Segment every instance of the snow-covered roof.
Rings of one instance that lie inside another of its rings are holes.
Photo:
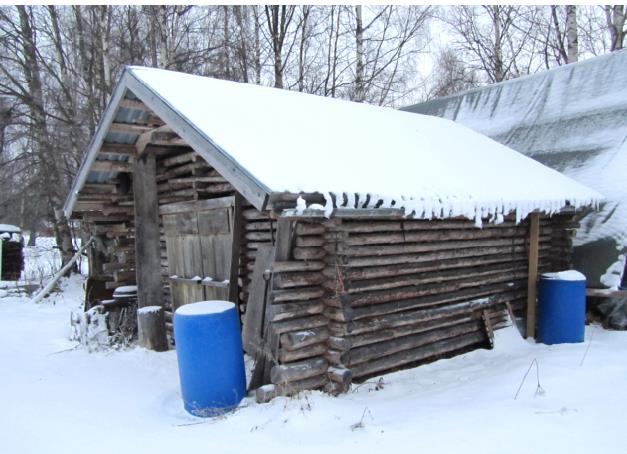
[[[598,212],[592,212],[584,218],[577,239],[579,245],[609,237],[615,239],[619,247],[627,247],[627,185],[625,179],[627,172],[627,51],[620,51],[501,83],[470,90],[462,93],[407,107],[403,110],[449,119],[471,128],[546,165],[603,194],[606,201]]]
[[[14,225],[4,224],[0,224],[0,232],[16,233],[20,233],[21,231],[22,230],[18,227]]]
[[[270,195],[277,193],[319,192],[327,196],[332,192],[341,202],[346,194],[350,207],[354,207],[357,199],[361,208],[368,195],[371,205],[382,199],[381,208],[403,208],[421,218],[465,216],[472,219],[513,212],[521,219],[534,210],[556,212],[569,203],[575,207],[593,204],[601,198],[600,194],[468,128],[448,120],[295,92],[226,81],[156,69],[128,67],[112,98],[121,99],[119,92],[128,88],[223,175],[259,209],[264,207]],[[81,170],[83,182],[90,162],[87,157]],[[100,145],[93,142],[89,153],[96,153]],[[74,189],[78,190],[82,184],[80,174]],[[108,128],[106,120],[98,128]]]

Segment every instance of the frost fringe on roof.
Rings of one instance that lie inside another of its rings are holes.
[[[130,86],[136,95],[157,114],[241,192],[246,195],[246,181],[267,196],[276,193],[326,193],[326,215],[334,208],[394,208],[404,210],[405,215],[423,219],[440,219],[463,216],[479,223],[486,218],[498,221],[501,216],[515,212],[518,222],[535,210],[552,214],[569,205],[575,208],[598,204],[600,194],[494,141],[452,121],[373,106],[266,87],[224,81],[157,69],[128,67],[111,99],[122,99],[115,93]],[[85,164],[81,170],[83,182],[89,166]],[[97,152],[98,145],[92,145],[90,153]],[[109,128],[105,121],[99,128]]]

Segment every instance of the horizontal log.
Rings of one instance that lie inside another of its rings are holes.
[[[154,127],[150,126],[132,123],[128,123],[114,122],[109,126],[109,132],[115,132],[127,134],[134,134],[139,135],[154,129]]]
[[[320,236],[297,236],[295,242],[296,246],[303,247],[320,247],[325,245],[325,239]]]
[[[130,157],[134,156],[136,152],[135,146],[130,144],[114,143],[103,143],[98,153],[105,154],[115,156],[119,156]]]
[[[371,234],[360,234],[350,235],[341,242],[348,246],[360,246],[380,244],[400,244],[418,242],[416,243],[433,242],[490,239],[519,238],[524,238],[527,232],[527,228],[522,226],[497,229],[475,229],[463,230],[459,229],[453,230],[411,231]],[[551,227],[547,227],[541,231],[543,235],[550,235],[552,231]]]
[[[304,272],[275,273],[274,278],[275,285],[277,288],[282,289],[317,285],[322,283],[325,279],[321,272],[312,271]]]
[[[89,171],[110,172],[124,172],[128,173],[131,172],[131,166],[128,162],[120,161],[113,161],[96,160],[92,164]]]
[[[161,160],[158,164],[168,167],[174,166],[190,162],[194,162],[201,157],[194,151],[190,151],[192,152],[187,152]]]
[[[350,345],[350,348],[355,348],[370,344],[377,343],[406,336],[422,333],[436,329],[444,328],[472,321],[476,315],[466,315],[463,314],[439,319],[435,319],[408,325],[396,326],[392,328],[381,329],[374,331],[351,335],[343,338],[346,344]]]
[[[431,271],[470,267],[515,261],[527,261],[527,255],[523,250],[520,254],[500,254],[486,255],[478,257],[466,257],[443,260],[428,261],[420,263],[410,264],[395,264],[391,265],[359,268],[349,268],[335,264],[331,264],[322,271],[326,276],[335,279],[340,272],[344,281],[355,281],[389,277],[394,277],[411,274],[416,274]],[[539,255],[542,259],[547,256],[546,252]]]
[[[308,358],[317,357],[322,355],[326,352],[327,348],[326,343],[318,343],[297,350],[293,350],[279,349],[279,361],[283,363],[287,363],[296,361]]]
[[[408,264],[460,258],[475,257],[498,254],[514,254],[522,252],[526,252],[526,247],[522,246],[506,247],[493,247],[462,249],[416,254],[405,254],[376,257],[340,257],[342,256],[330,257],[327,260],[331,266],[337,264],[344,267],[357,267],[380,266],[399,264],[403,263]]]
[[[517,260],[519,261],[487,265],[470,268],[462,268],[450,270],[444,270],[430,271],[422,273],[357,281],[343,280],[343,290],[348,293],[357,293],[393,289],[400,287],[424,285],[429,284],[443,283],[451,281],[458,281],[464,279],[476,278],[478,282],[489,276],[509,273],[514,278],[526,277],[527,273],[527,260]]]
[[[327,244],[324,248],[325,251],[339,255],[353,257],[372,257],[405,254],[410,254],[450,250],[470,249],[479,250],[483,248],[524,246],[526,243],[526,238],[513,237],[508,239],[473,240],[424,243],[411,243],[387,245],[357,246],[346,246],[342,244]],[[540,241],[549,242],[549,237],[540,237]]]
[[[415,219],[407,218],[396,220],[381,220],[373,219],[366,221],[356,219],[354,220],[345,218],[341,219],[330,219],[323,222],[327,230],[333,231],[362,233],[424,230],[428,231],[435,230],[476,230],[499,229],[511,227],[526,228],[528,221],[524,221],[519,224],[516,224],[514,215],[507,215],[503,222],[499,224],[484,222],[480,228],[476,227],[474,221],[461,217],[453,219],[441,220],[435,219],[431,220]],[[548,225],[552,223],[550,218],[542,217],[540,221],[541,225]]]
[[[458,291],[464,289],[498,283],[519,281],[527,276],[527,271],[514,275],[508,272],[485,276],[480,279],[473,277],[456,279],[452,281],[448,281],[397,288],[386,290],[379,290],[355,294],[341,294],[340,298],[343,304],[347,304],[354,308],[361,306],[377,304],[393,301],[397,301],[431,295],[435,295]]]
[[[325,251],[321,248],[303,247],[295,247],[293,250],[293,255],[295,259],[300,260],[318,260],[322,258],[326,255]]]
[[[299,301],[315,299],[320,298],[325,294],[325,290],[319,287],[306,287],[302,288],[285,290],[272,290],[272,302],[277,303],[292,301]]]
[[[207,164],[203,161],[198,161],[175,167],[165,168],[161,168],[158,166],[157,182],[161,182],[167,180],[174,177],[186,174],[190,174],[194,171],[202,168],[206,168]]]
[[[525,285],[527,280],[518,280],[513,287],[503,283],[484,286],[448,293],[430,295],[408,300],[397,301],[381,304],[356,308],[344,308],[343,310],[348,313],[348,320],[356,321],[380,315],[402,313],[405,311],[423,308],[427,308],[441,305],[457,303],[470,299],[489,297],[493,299],[495,302],[502,303],[508,300],[526,295]],[[328,306],[324,314],[331,318],[330,314],[326,313],[331,309]]]
[[[249,232],[244,235],[244,237],[247,241],[256,242],[260,241],[267,242],[275,241],[274,240],[276,236],[269,231],[256,231],[252,232]]]
[[[305,379],[327,373],[328,363],[324,358],[318,357],[288,364],[275,365],[271,370],[270,377],[272,383],[276,384],[287,383]]]
[[[461,315],[464,316],[469,316],[474,312],[479,311],[512,299],[509,295],[501,295],[480,298],[482,297],[469,300],[457,301],[449,304],[437,306],[424,306],[400,312],[396,312],[380,315],[367,316],[368,314],[362,313],[363,317],[347,323],[328,322],[333,334],[353,335],[387,329],[391,329],[402,326],[426,322],[432,320],[447,318]]]
[[[281,334],[293,331],[302,331],[327,325],[328,319],[322,315],[315,315],[306,317],[275,322],[272,322],[272,326],[275,333]]]
[[[484,334],[479,332],[475,332],[454,338],[442,340],[428,345],[400,352],[360,364],[350,368],[354,378],[369,376],[388,370],[397,368],[406,364],[413,363],[453,352],[459,350],[484,342]]]
[[[322,235],[326,231],[325,227],[321,224],[317,223],[312,223],[300,222],[296,224],[295,231],[296,235],[300,236],[305,235]]]
[[[324,262],[318,261],[278,261],[273,263],[272,268],[275,273],[289,272],[308,271],[313,271],[322,270],[325,266]]]
[[[319,327],[306,330],[296,331],[281,334],[280,339],[281,347],[286,350],[295,350],[326,341],[329,337],[329,333],[327,327]]]
[[[312,315],[321,314],[324,310],[324,304],[319,300],[309,300],[309,301],[294,303],[286,303],[273,305],[271,322],[279,321]]]
[[[377,359],[391,354],[424,346],[446,339],[454,338],[454,337],[475,332],[481,332],[482,328],[482,323],[478,320],[471,321],[425,332],[392,339],[351,349],[351,350],[342,356],[342,363],[351,368],[356,365],[373,359]]]
[[[249,221],[245,223],[244,229],[247,231],[267,231],[269,232],[271,228],[276,228],[276,224],[272,224],[268,221]]]
[[[209,195],[214,194],[219,194],[227,192],[231,192],[234,191],[234,187],[229,183],[217,183],[202,187],[197,187],[196,189],[199,194]]]
[[[352,373],[350,369],[337,367],[329,367],[327,371],[327,375],[331,381],[342,384],[347,387],[349,386],[352,380]]]
[[[332,349],[343,352],[348,351],[352,347],[352,343],[348,338],[335,336],[330,336],[327,341],[328,346]]]

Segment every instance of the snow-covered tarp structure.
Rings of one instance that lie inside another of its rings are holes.
[[[587,275],[590,285],[615,284],[615,280],[602,277],[620,258],[627,248],[627,185],[625,181],[627,170],[627,51],[621,51],[524,77],[407,107],[402,110],[449,119],[473,129],[546,165],[603,194],[605,198],[600,210],[589,213],[582,221],[576,240],[575,265]]]

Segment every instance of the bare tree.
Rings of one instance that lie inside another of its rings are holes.
[[[624,5],[605,5],[604,8],[607,24],[610,35],[610,51],[614,51],[623,49],[625,35],[627,31],[625,28],[626,11]]]
[[[476,76],[475,71],[465,65],[454,50],[450,48],[446,48],[439,52],[434,65],[434,82],[432,87],[427,95],[427,99],[431,99],[451,95],[478,86],[479,82]]]
[[[273,5],[271,6],[265,6],[265,12],[270,41],[272,45],[274,68],[274,87],[279,88],[284,88],[283,74],[285,67],[284,60],[288,60],[283,55],[283,50],[286,38],[288,34],[289,28],[293,18],[296,7],[292,6],[284,6]]]
[[[535,14],[535,8],[515,5],[484,5],[479,7],[475,6],[461,6],[446,10],[442,18],[450,27],[456,37],[455,44],[458,49],[467,52],[474,61],[473,66],[483,70],[489,82],[498,82],[532,72],[532,63],[531,54],[528,50],[534,20],[525,20],[525,16]]]

